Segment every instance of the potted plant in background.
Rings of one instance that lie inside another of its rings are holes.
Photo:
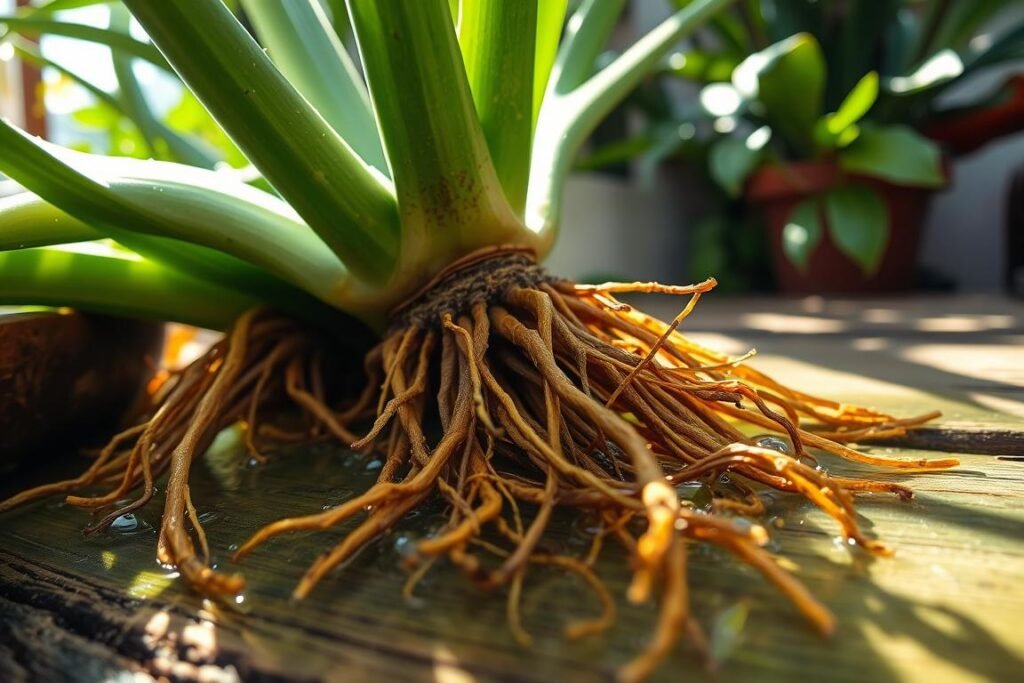
[[[711,173],[729,192],[745,192],[746,201],[759,211],[769,234],[776,280],[784,290],[800,292],[907,289],[912,287],[919,234],[931,191],[946,184],[939,147],[907,125],[870,123],[862,121],[879,99],[879,76],[874,70],[863,76],[833,112],[824,112],[827,72],[823,52],[813,36],[801,32],[747,58],[733,71],[731,84],[710,85],[701,94],[709,109],[722,112],[732,106],[759,126],[747,134],[725,136],[711,147],[709,159]]]
[[[759,13],[746,4],[708,29],[725,48],[716,58],[719,65],[738,59],[737,47],[778,41],[742,58],[729,75],[729,83],[707,83],[700,97],[712,114],[732,116],[744,121],[711,145],[708,170],[728,192],[742,195],[768,229],[777,284],[791,292],[906,290],[913,285],[919,238],[929,198],[947,179],[938,142],[947,154],[967,153],[995,137],[1020,129],[1023,119],[1015,80],[963,107],[948,108],[943,97],[951,87],[984,69],[1024,55],[1024,25],[1018,21],[993,34],[984,30],[993,19],[1012,9],[1012,3],[959,0],[931,3],[892,0],[873,3],[826,3],[801,0],[762,3]]]
[[[948,97],[954,87],[986,69],[1024,57],[1024,21],[1009,0],[830,2],[810,0],[768,0],[756,3],[738,3],[703,27],[686,52],[669,56],[659,82],[666,91],[687,80],[699,84],[699,103],[651,108],[648,102],[633,102],[646,116],[650,125],[633,139],[594,151],[593,159],[612,158],[616,152],[642,157],[642,165],[672,157],[703,166],[721,192],[708,217],[690,230],[691,277],[728,265],[745,271],[762,265],[736,247],[736,242],[752,243],[750,225],[766,225],[777,285],[787,291],[874,291],[907,289],[915,283],[918,238],[931,194],[949,181],[950,157],[968,152],[1024,126],[1024,85],[1013,75],[999,88],[956,103]],[[672,0],[673,7],[685,7],[691,0]]]

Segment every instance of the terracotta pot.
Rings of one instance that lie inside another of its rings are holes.
[[[810,162],[768,167],[755,172],[746,186],[746,200],[758,209],[769,232],[773,268],[777,284],[782,291],[792,293],[829,293],[896,292],[908,290],[913,286],[922,225],[933,190],[895,185],[875,179],[845,174],[832,162]],[[832,189],[840,184],[859,184],[874,188],[886,205],[890,228],[889,241],[878,270],[870,276],[866,275],[857,264],[839,250],[831,240],[827,228],[827,216],[820,216],[825,229],[821,241],[809,256],[806,269],[800,270],[788,259],[782,248],[782,231],[798,204],[809,197]]]
[[[75,313],[0,314],[0,471],[10,470],[27,456],[58,444],[81,445],[86,438],[107,434],[145,386],[159,362],[163,339],[163,325]]]

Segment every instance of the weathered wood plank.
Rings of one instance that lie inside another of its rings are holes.
[[[60,633],[50,651],[88,659],[95,644],[105,649],[95,665],[114,666],[125,658],[154,676],[171,667],[196,673],[199,666],[233,667],[244,679],[433,680],[438,667],[465,672],[478,680],[603,680],[643,643],[652,625],[652,608],[620,605],[620,622],[608,635],[577,643],[565,641],[560,630],[569,618],[593,613],[593,600],[574,580],[552,572],[536,572],[529,581],[523,613],[537,643],[530,652],[513,643],[504,624],[504,600],[473,587],[448,567],[438,567],[419,590],[420,601],[408,605],[399,595],[404,576],[395,546],[403,534],[423,534],[430,525],[430,513],[414,519],[332,577],[305,604],[291,605],[286,596],[303,569],[338,533],[305,536],[274,542],[240,566],[251,581],[242,612],[202,602],[153,562],[153,511],[147,511],[137,532],[84,539],[78,532],[87,517],[76,510],[43,506],[17,513],[0,528],[0,598],[17,606],[3,611],[17,623],[37,626],[51,619]],[[1024,606],[1024,555],[1021,463],[968,455],[961,471],[938,475],[890,475],[916,485],[919,499],[909,505],[881,497],[863,498],[861,510],[874,532],[897,548],[896,558],[871,562],[833,543],[834,524],[789,496],[773,502],[773,540],[782,557],[839,616],[842,632],[832,642],[819,640],[776,593],[748,569],[709,549],[693,549],[691,574],[696,611],[708,625],[740,602],[752,608],[741,646],[725,662],[719,680],[780,680],[811,677],[832,680],[922,680],[939,675],[1007,679],[1024,664],[1024,651],[1018,637]],[[367,481],[359,462],[324,450],[294,453],[260,470],[240,466],[225,478],[226,464],[208,462],[199,470],[197,496],[217,559],[228,566],[229,547],[282,510],[311,510],[344,497]],[[187,647],[168,648],[169,636],[181,642],[188,624],[208,623],[218,642],[218,655],[196,661],[186,659]],[[623,554],[611,548],[602,559],[600,571],[618,597],[624,594],[629,574]],[[657,678],[675,681],[681,671],[701,680],[701,662],[683,646]],[[583,553],[578,526],[564,518],[556,528],[554,542]],[[160,612],[169,615],[168,637],[146,640],[146,628]]]
[[[1009,456],[1024,456],[1024,431],[1018,430],[1002,429],[938,427],[925,426],[911,431],[902,437],[879,441],[878,444],[923,450],[955,453],[966,452],[970,453]]]
[[[458,680],[459,673],[480,681],[605,680],[644,643],[653,624],[653,607],[624,604],[629,571],[623,552],[608,547],[598,568],[619,601],[619,621],[609,634],[573,643],[561,636],[567,620],[595,613],[593,598],[577,580],[552,571],[534,570],[528,578],[523,613],[536,644],[528,651],[515,644],[506,628],[503,596],[484,593],[442,563],[430,573],[411,603],[402,599],[401,547],[436,524],[435,511],[424,511],[334,574],[304,603],[293,605],[287,595],[307,564],[341,535],[338,531],[275,540],[236,567],[228,560],[232,545],[281,514],[308,512],[339,502],[367,486],[375,472],[346,452],[319,447],[294,448],[263,467],[252,468],[231,448],[209,455],[196,465],[194,492],[218,564],[245,572],[250,583],[242,605],[221,606],[202,601],[153,560],[159,500],[139,516],[139,528],[87,538],[78,533],[90,518],[80,511],[47,502],[0,518],[0,631],[0,679],[45,678],[66,666],[77,672],[127,671],[150,676],[239,676],[245,680]],[[710,630],[725,615],[749,608],[749,619],[713,680],[689,647],[682,645],[658,674],[657,680],[776,681],[813,680],[862,681],[1014,680],[1024,668],[1024,504],[1024,461],[968,453],[957,471],[931,475],[889,472],[876,475],[911,484],[919,494],[910,504],[878,495],[859,499],[864,525],[896,549],[895,558],[871,561],[834,541],[835,524],[792,496],[772,496],[768,523],[774,551],[838,616],[841,632],[831,641],[820,640],[758,575],[712,549],[693,547],[690,565],[695,612]],[[999,307],[962,314],[1001,329],[982,333],[921,333],[908,324],[885,335],[878,321],[866,333],[811,335],[771,332],[744,324],[703,327],[702,338],[738,353],[756,345],[759,366],[795,385],[849,401],[872,403],[906,416],[938,406],[947,414],[934,430],[982,430],[1002,434],[1009,449],[1022,429],[1024,374],[1016,303],[998,302]],[[549,543],[578,554],[585,551],[581,523],[563,515],[555,523]],[[197,647],[212,633],[217,651],[200,651]],[[893,448],[878,448],[897,457],[917,455]],[[0,495],[26,482],[4,481]]]

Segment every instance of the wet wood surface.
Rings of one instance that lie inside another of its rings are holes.
[[[958,435],[948,449],[961,449],[962,467],[940,474],[877,472],[873,476],[911,484],[918,495],[909,503],[878,495],[859,499],[864,526],[897,550],[891,559],[871,560],[835,541],[835,524],[797,499],[775,495],[770,502],[771,548],[839,617],[837,637],[822,641],[756,573],[711,549],[694,547],[690,561],[694,609],[709,631],[720,671],[713,678],[689,646],[680,646],[655,680],[805,680],[880,681],[1015,680],[1024,669],[1024,470],[1024,312],[1020,304],[994,299],[893,300],[852,304],[800,301],[716,300],[710,296],[687,323],[695,337],[735,353],[758,348],[757,365],[801,388],[846,400],[872,403],[906,416],[938,406],[946,413],[934,431]],[[565,640],[561,630],[572,618],[596,613],[594,599],[575,578],[537,568],[527,579],[522,613],[535,644],[528,650],[514,643],[505,624],[504,595],[482,592],[442,563],[431,571],[412,600],[402,599],[402,557],[413,541],[437,525],[439,510],[424,510],[334,574],[301,605],[287,598],[306,565],[344,533],[338,530],[275,540],[237,566],[250,580],[242,604],[218,605],[196,597],[154,559],[156,504],[117,530],[83,538],[88,515],[50,500],[0,517],[0,680],[100,680],[126,674],[192,680],[604,681],[644,643],[654,622],[652,606],[627,606],[622,598],[629,576],[625,555],[610,546],[599,560],[599,570],[619,600],[619,621],[608,634],[576,642]],[[229,442],[196,463],[194,497],[205,522],[217,563],[231,570],[230,549],[257,527],[284,514],[313,511],[344,500],[372,480],[375,466],[342,450],[320,447],[289,448],[265,466],[253,467]],[[585,550],[586,524],[565,515],[557,520],[549,543],[577,553]],[[0,484],[3,493],[82,465],[73,458]],[[873,450],[906,458],[921,454],[904,447],[878,446]],[[997,433],[1006,448],[967,435],[971,432]],[[672,316],[672,303],[657,301],[659,312]],[[828,461],[834,471],[853,469]]]

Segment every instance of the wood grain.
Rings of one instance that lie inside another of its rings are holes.
[[[96,680],[124,673],[183,680],[468,681],[604,681],[643,645],[655,621],[652,605],[628,606],[623,599],[630,573],[624,553],[610,546],[602,555],[597,568],[618,599],[619,619],[612,632],[575,643],[561,634],[568,620],[597,612],[593,598],[577,580],[554,571],[533,570],[527,580],[522,612],[536,643],[529,651],[515,644],[506,627],[503,594],[484,593],[443,563],[430,572],[411,603],[401,598],[403,548],[436,526],[438,510],[424,510],[331,576],[303,604],[292,604],[287,596],[307,565],[341,536],[344,529],[275,540],[236,567],[228,558],[232,547],[264,523],[283,515],[314,511],[348,498],[374,478],[374,466],[343,450],[316,446],[285,449],[265,466],[253,467],[230,445],[208,454],[195,467],[194,496],[209,535],[215,563],[245,572],[250,584],[240,605],[216,605],[199,599],[154,560],[158,499],[139,516],[137,529],[83,538],[88,514],[49,501],[0,518],[0,680]],[[690,563],[694,608],[723,654],[718,675],[710,675],[689,646],[680,646],[654,679],[661,681],[876,681],[1015,680],[1024,669],[1024,461],[967,453],[957,471],[935,474],[882,472],[872,475],[910,484],[918,494],[909,504],[884,496],[862,496],[859,508],[865,528],[894,547],[895,557],[873,561],[835,541],[836,527],[827,517],[791,496],[771,495],[767,521],[773,551],[836,613],[841,630],[833,640],[820,640],[785,601],[754,572],[710,548],[692,547]],[[755,341],[763,352],[757,363],[800,387],[854,401],[869,399],[905,415],[939,405],[948,413],[937,429],[970,427],[1004,434],[1012,448],[1021,423],[1014,413],[1021,368],[1013,367],[1018,351],[1003,334],[976,333],[956,339],[954,346],[987,349],[975,367],[956,372],[937,363],[930,374],[919,347],[935,340],[892,334],[883,350],[851,356],[855,338],[756,334],[740,331],[724,335],[739,347]],[[548,543],[569,552],[586,552],[585,522],[563,514],[556,519]],[[749,619],[738,633],[714,625],[749,608]],[[997,411],[976,399],[987,392],[1010,402]],[[873,451],[899,457],[920,457],[919,452],[877,446]],[[825,460],[832,470],[864,475],[867,471]],[[27,481],[0,481],[0,495],[23,486]],[[1001,394],[989,377],[1005,365]],[[28,475],[33,481],[58,474],[49,470]],[[60,465],[74,472],[85,463],[70,461]]]

